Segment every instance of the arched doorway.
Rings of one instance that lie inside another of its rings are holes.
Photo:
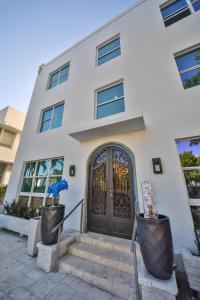
[[[87,229],[94,232],[131,239],[134,221],[134,180],[134,164],[127,150],[121,146],[112,144],[104,146],[99,149],[91,156],[89,164],[88,189],[87,221]]]

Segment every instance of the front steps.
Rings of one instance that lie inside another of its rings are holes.
[[[88,234],[77,235],[76,241],[69,246],[67,252],[66,256],[60,259],[59,264],[59,269],[64,272],[71,274],[85,281],[122,298],[132,300],[137,299],[136,294],[136,288],[134,268],[134,256],[130,249],[130,241],[122,239],[91,233],[86,233]]]

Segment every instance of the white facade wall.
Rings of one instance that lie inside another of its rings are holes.
[[[169,216],[171,222],[175,251],[179,252],[181,245],[192,247],[194,238],[193,233],[193,224],[188,202],[189,200],[176,146],[175,139],[200,135],[199,117],[200,101],[199,103],[200,86],[184,90],[173,54],[196,44],[200,43],[200,12],[197,12],[166,28],[163,23],[159,7],[164,1],[157,0],[139,1],[140,4],[65,52],[44,66],[37,78],[27,116],[23,133],[6,196],[6,202],[17,197],[21,183],[19,179],[22,173],[22,168],[25,161],[64,156],[64,167],[63,178],[67,178],[69,182],[69,190],[62,193],[62,201],[66,204],[67,210],[73,207],[81,198],[86,196],[87,168],[87,161],[92,152],[98,147],[106,143],[119,143],[124,145],[132,151],[135,157],[136,170],[137,192],[141,211],[142,206],[141,182],[148,180],[154,183],[159,212]],[[146,129],[141,131],[111,136],[84,142],[79,142],[68,135],[71,131],[89,126],[94,126],[100,122],[106,124],[126,116],[136,115],[143,113]],[[124,79],[125,99],[125,112],[96,121],[94,117],[95,105],[95,89],[119,80]],[[63,100],[65,101],[62,127],[42,133],[37,132],[41,115],[41,110]],[[120,34],[121,48],[122,55],[98,67],[95,66],[96,46],[117,34]],[[70,62],[69,80],[50,90],[46,90],[49,74],[67,62]],[[163,166],[163,175],[153,175],[152,162],[152,157],[161,157]],[[79,229],[79,212],[76,212],[69,220],[66,226]],[[76,177],[69,177],[69,167],[72,163],[76,165]]]

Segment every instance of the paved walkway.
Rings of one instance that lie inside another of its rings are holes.
[[[27,243],[27,239],[8,231],[0,230],[0,300],[37,300],[41,299],[56,300],[119,300],[121,299],[82,281],[70,275],[64,274],[60,272],[56,273],[45,273],[38,269],[36,263],[36,258],[33,258],[27,255],[26,251]]]

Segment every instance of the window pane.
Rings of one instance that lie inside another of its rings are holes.
[[[42,207],[43,202],[43,198],[41,197],[31,197],[31,201],[30,206],[32,208],[38,209]]]
[[[187,4],[186,0],[177,0],[179,1],[174,1],[174,2],[168,5],[162,9],[161,8],[161,12],[164,19],[165,18],[175,13],[179,10],[185,8],[183,7],[188,5]]]
[[[46,183],[47,179],[46,177],[42,177],[40,178],[36,178],[34,186],[34,190],[33,191],[37,193],[44,193],[45,191]]]
[[[191,210],[194,224],[194,227],[199,230],[200,230],[200,206],[191,206]]]
[[[56,117],[58,118],[53,118],[52,123],[51,129],[52,127],[52,129],[56,128],[61,127],[62,123],[62,117]]]
[[[49,88],[51,88],[57,85],[59,76],[59,71],[51,75]]]
[[[60,104],[62,105],[59,105],[54,108],[54,112],[53,117],[60,116],[63,114],[64,106],[64,104]]]
[[[196,49],[196,50],[191,51],[186,54],[184,54],[178,57],[176,57],[176,61],[178,68],[179,71],[185,70],[191,67],[198,65],[200,65],[200,49]]]
[[[46,121],[51,119],[53,110],[53,109],[53,108],[46,111],[43,112],[43,114],[42,121]]]
[[[28,176],[32,177],[34,174],[36,163],[37,162],[34,162],[30,163],[26,163],[24,174],[24,177],[30,177]]]
[[[68,66],[64,67],[62,70],[61,68],[60,75],[59,83],[61,83],[67,80],[68,79],[69,67],[70,66]]]
[[[179,154],[182,167],[191,167],[200,166],[200,138],[196,139],[194,139],[177,141],[177,145],[178,151]]]
[[[15,133],[11,132],[7,130],[4,130],[3,133],[0,144],[4,145],[2,146],[11,147],[12,145],[15,137]]]
[[[23,181],[22,185],[21,192],[31,192],[32,180],[34,179],[30,178],[24,178]]]
[[[63,158],[59,159],[53,159],[51,162],[50,174],[53,175],[62,175],[63,170],[63,166],[64,160]]]
[[[57,176],[55,177],[50,177],[49,180],[49,186],[50,186],[55,183],[59,182],[62,178],[62,176]]]
[[[18,202],[21,207],[27,207],[28,206],[29,196],[19,196]]]
[[[100,104],[116,98],[124,96],[124,94],[123,83],[117,85],[102,91],[98,92],[97,95],[97,104]]]
[[[104,46],[98,49],[98,57],[102,57],[100,56],[104,55],[110,51],[118,47],[120,47],[120,39],[119,37],[117,38]]]
[[[193,3],[192,4],[195,11],[196,11],[200,10],[200,0],[196,1],[197,2],[193,1],[192,0]]]
[[[111,115],[119,113],[125,111],[124,102],[124,98],[121,99],[107,104],[98,107],[97,110],[97,117],[98,119],[101,118]]]
[[[186,73],[180,74],[183,85],[185,89],[196,86],[200,85],[200,68],[193,70]]]
[[[50,160],[41,160],[43,161],[39,161],[38,164],[36,174],[36,176],[47,176],[50,166]]]
[[[184,170],[184,174],[186,182],[188,192],[189,196],[189,198],[195,199],[200,198],[200,170],[196,170],[188,171]]]
[[[51,121],[49,120],[50,121],[46,121],[41,124],[41,127],[40,132],[43,132],[49,130],[50,128]]]
[[[100,65],[120,55],[121,55],[121,49],[119,48],[110,53],[98,59],[98,65]]]
[[[183,10],[176,15],[172,16],[174,17],[169,17],[169,19],[164,20],[165,25],[166,27],[173,24],[174,23],[175,23],[184,18],[190,15],[191,13],[189,8],[185,10]]]

